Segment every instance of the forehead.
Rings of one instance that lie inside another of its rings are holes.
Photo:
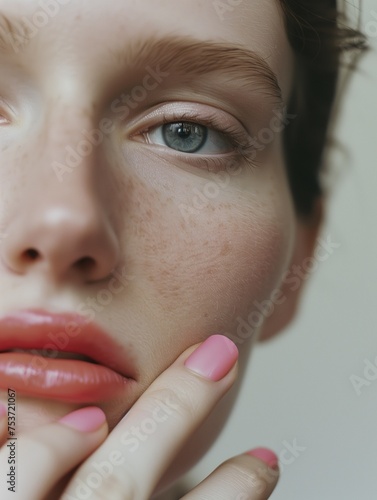
[[[10,27],[14,29],[13,44],[22,48],[13,52],[12,56],[25,61],[28,65],[32,61],[34,68],[45,70],[45,65],[57,60],[62,68],[85,63],[86,68],[95,68],[99,76],[118,65],[123,69],[128,58],[141,56],[136,47],[158,47],[153,41],[183,37],[196,41],[214,42],[229,47],[243,47],[262,59],[276,77],[283,95],[287,99],[291,83],[293,64],[293,56],[285,32],[283,15],[277,0],[191,0],[187,2],[172,0],[53,0],[46,2],[33,0],[0,0],[0,15],[5,15],[4,19],[0,17],[0,35],[8,35]],[[9,49],[9,40],[2,41],[1,48]],[[160,43],[160,48],[163,52],[168,47]]]

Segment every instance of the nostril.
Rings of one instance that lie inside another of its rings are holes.
[[[89,257],[86,256],[78,260],[75,264],[76,267],[82,270],[87,272],[92,270],[95,266],[95,262],[93,258]]]
[[[30,261],[34,261],[38,259],[40,256],[39,252],[36,250],[32,248],[27,250],[23,253],[23,258],[26,260]]]

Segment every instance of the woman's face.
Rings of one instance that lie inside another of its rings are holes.
[[[283,159],[282,131],[290,123],[283,110],[290,93],[293,62],[278,1],[176,1],[170,0],[52,1],[0,0],[0,11],[17,25],[12,37],[6,20],[1,23],[0,32],[5,40],[0,45],[0,316],[22,314],[31,321],[41,310],[47,313],[76,313],[107,331],[99,349],[113,343],[134,379],[121,394],[93,397],[91,402],[104,408],[113,427],[147,387],[183,350],[217,332],[239,340],[241,373],[258,329],[241,339],[237,330],[259,303],[273,292],[291,261],[295,236],[295,217]],[[74,401],[47,392],[44,397],[31,391],[28,379],[17,394],[19,428],[42,424],[88,403],[75,394]],[[29,332],[26,328],[16,346],[0,346],[2,352],[16,347],[33,354],[26,359],[35,365],[43,346],[22,343]],[[97,341],[66,331],[68,357],[75,357],[77,346]],[[217,418],[222,423],[238,388],[234,387]],[[41,372],[59,360],[46,358]],[[1,398],[6,401],[6,387],[2,387]]]

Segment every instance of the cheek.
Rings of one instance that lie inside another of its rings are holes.
[[[139,291],[153,308],[153,314],[164,328],[164,335],[177,335],[177,326],[192,340],[200,341],[204,335],[233,329],[238,316],[247,317],[255,300],[263,300],[277,286],[289,258],[293,233],[292,215],[289,203],[271,194],[263,202],[253,199],[252,204],[245,195],[236,200],[217,201],[189,218],[182,216],[176,196],[163,196],[138,180],[128,192],[133,192],[133,214],[129,219],[127,243],[132,273],[136,273]]]

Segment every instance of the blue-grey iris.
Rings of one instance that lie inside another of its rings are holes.
[[[178,151],[189,153],[195,153],[205,144],[208,132],[206,127],[198,124],[186,122],[180,122],[176,123],[170,123],[163,126],[163,137],[166,145]]]

